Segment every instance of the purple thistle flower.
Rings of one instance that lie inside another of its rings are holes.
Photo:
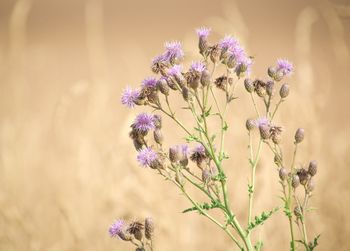
[[[140,93],[137,89],[133,89],[128,86],[123,92],[121,98],[121,103],[129,108],[133,108],[135,105],[138,98],[140,94]]]
[[[265,125],[268,126],[270,125],[270,121],[265,117],[260,117],[262,118],[257,118],[254,122],[255,126],[257,127]]]
[[[291,74],[292,74],[293,70],[293,66],[292,63],[291,63],[287,60],[283,59],[279,59],[278,61],[277,59],[277,71],[282,72],[283,76],[287,76]]]
[[[192,151],[192,153],[194,153],[202,155],[206,155],[206,151],[205,147],[201,144],[198,144]]]
[[[139,132],[146,133],[150,130],[154,129],[155,127],[154,121],[154,117],[152,114],[142,113],[136,116],[136,117],[133,125],[135,129],[139,131]]]
[[[181,65],[176,65],[172,66],[170,69],[169,67],[168,74],[171,76],[176,76],[180,74],[181,74],[182,70],[183,70],[183,66]]]
[[[167,61],[166,56],[165,54],[163,54],[155,56],[152,60],[152,65]]]
[[[142,82],[142,87],[145,88],[150,88],[152,89],[156,87],[157,83],[157,79],[153,77],[149,77],[145,78]]]
[[[239,45],[238,39],[237,41],[234,37],[233,37],[229,35],[228,35],[224,37],[219,43],[220,48],[223,50],[230,50],[237,46],[238,45]]]
[[[187,156],[189,152],[189,150],[188,145],[184,144],[182,146],[181,144],[181,149],[183,157],[186,158],[187,158]]]
[[[197,28],[196,31],[197,35],[201,38],[207,38],[210,34],[211,29],[206,27],[199,27],[201,28]]]
[[[146,147],[148,148],[144,148],[138,153],[137,158],[137,160],[140,164],[141,166],[146,167],[150,166],[158,157],[158,154],[150,147]]]
[[[117,220],[111,225],[109,229],[109,233],[111,237],[118,237],[120,240],[120,237],[119,236],[122,231],[125,224],[124,220],[120,219]]]
[[[238,75],[242,69],[245,69],[246,74],[249,75],[251,72],[251,68],[253,63],[252,59],[245,55],[243,56],[236,61],[240,64],[235,68],[235,71]]]
[[[165,55],[165,56],[168,60],[179,59],[183,58],[184,54],[181,43],[177,41],[174,41],[170,42],[166,42],[165,45],[166,50]]]
[[[200,62],[193,62],[190,67],[190,71],[194,72],[201,73],[206,69],[206,65],[204,63]]]

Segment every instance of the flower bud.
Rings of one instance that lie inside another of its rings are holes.
[[[259,127],[259,129],[261,138],[265,140],[268,139],[269,139],[270,135],[270,127],[268,125],[262,124]]]
[[[304,138],[304,129],[300,128],[298,128],[295,134],[295,143],[297,143],[297,144],[302,142]]]
[[[285,167],[281,167],[279,171],[279,176],[282,181],[283,181],[287,178],[288,174],[288,172],[286,168]]]
[[[163,78],[162,78],[158,80],[157,85],[157,86],[161,93],[167,96],[169,95],[169,87],[166,80]]]
[[[269,67],[267,73],[268,71],[268,75],[272,78],[275,78],[276,73],[276,69],[273,67]]]
[[[146,218],[145,219],[145,237],[150,240],[151,240],[154,232],[154,223],[152,218],[148,217]]]
[[[274,82],[272,81],[267,81],[266,86],[266,91],[269,97],[272,97],[274,94]]]
[[[134,231],[134,236],[137,240],[141,241],[143,236],[143,234],[141,230],[137,229]]]
[[[289,85],[287,84],[283,84],[280,89],[280,97],[282,98],[286,98],[289,94]]]
[[[251,80],[252,79],[246,78],[244,81],[244,85],[246,90],[248,91],[246,92],[252,93],[254,90],[254,86]]]
[[[253,130],[255,128],[255,124],[256,124],[254,120],[252,119],[247,119],[246,124],[246,129],[249,131]]]
[[[232,69],[232,68],[236,67],[237,63],[236,58],[234,55],[232,55],[228,58],[227,63],[228,68]]]
[[[277,71],[274,76],[273,79],[278,82],[282,80],[284,76],[284,75],[281,71]]]
[[[185,101],[189,101],[191,98],[191,94],[188,88],[184,86],[182,89],[182,95]]]
[[[154,139],[156,142],[157,143],[161,145],[163,141],[163,137],[162,133],[160,129],[155,129],[154,132]]]
[[[307,191],[308,193],[312,192],[315,188],[315,185],[314,178],[311,178],[308,183],[307,186]]]
[[[316,175],[317,171],[317,161],[315,160],[311,161],[309,164],[308,173],[312,176]]]
[[[299,175],[299,180],[302,185],[306,185],[307,182],[309,178],[309,174],[308,174],[307,170],[306,170],[303,168],[299,169],[297,172],[298,177]]]
[[[210,50],[210,58],[213,63],[215,63],[219,61],[221,53],[220,49],[218,45],[215,45],[211,47]]]
[[[161,129],[162,127],[162,117],[160,115],[156,114],[153,116],[153,121],[156,128],[157,129]]]
[[[260,97],[264,97],[266,94],[266,88],[262,86],[258,85],[255,90],[258,96]]]
[[[209,47],[208,45],[207,38],[206,36],[200,36],[199,39],[198,48],[199,46],[200,55],[201,53],[204,57],[207,53],[207,51]]]
[[[299,218],[302,216],[302,211],[303,211],[302,207],[296,206],[294,209],[294,215]]]
[[[177,90],[177,85],[175,81],[177,81],[172,77],[168,77],[166,81],[167,81],[167,83],[168,87],[169,87],[173,90]]]
[[[202,72],[201,81],[202,86],[206,86],[210,84],[210,74],[208,70],[205,70]]]
[[[180,150],[178,146],[173,146],[169,148],[169,158],[171,162],[176,162],[180,160],[181,158],[181,154],[179,150]]]
[[[293,175],[292,180],[292,186],[294,189],[298,187],[300,183],[300,180],[298,175]]]

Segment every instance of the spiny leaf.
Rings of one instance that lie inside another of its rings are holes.
[[[259,225],[263,225],[265,221],[271,217],[273,213],[277,212],[279,209],[279,207],[277,207],[267,212],[264,211],[260,216],[255,216],[254,221],[255,222],[251,222],[248,227],[248,232],[250,231]]]

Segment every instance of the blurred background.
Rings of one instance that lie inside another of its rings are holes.
[[[309,238],[321,233],[319,250],[349,250],[350,220],[348,215],[350,182],[349,80],[350,60],[350,0],[327,1],[323,0],[307,1],[303,0],[285,1],[277,0],[257,1],[231,0],[209,1],[198,0],[188,1],[53,0],[0,0],[0,250],[41,250],[50,251],[81,250],[131,250],[128,244],[110,238],[107,229],[116,217],[131,219],[152,216],[157,224],[155,250],[234,250],[229,239],[207,220],[195,214],[180,214],[189,204],[176,189],[151,170],[138,167],[133,146],[128,137],[129,125],[140,108],[131,111],[120,105],[120,93],[126,85],[138,86],[144,77],[151,74],[149,66],[152,57],[162,52],[164,41],[181,40],[187,56],[185,61],[187,65],[194,59],[198,59],[195,28],[205,25],[214,31],[209,41],[214,42],[227,34],[235,34],[255,59],[253,75],[266,78],[266,69],[279,58],[287,58],[295,64],[295,73],[288,81],[291,87],[291,93],[276,120],[285,127],[283,148],[290,160],[294,132],[299,127],[305,128],[306,136],[296,163],[306,164],[313,158],[319,161],[316,189],[310,204],[318,209],[308,217]],[[254,116],[254,111],[241,85],[238,90],[239,100],[234,102],[229,111],[230,130],[227,139],[228,151],[231,157],[226,163],[233,207],[240,220],[246,220],[248,166],[247,157],[247,137],[244,125],[246,118]],[[257,175],[257,188],[255,214],[281,204],[278,180],[271,154],[265,149]],[[288,224],[281,210],[257,232],[254,238],[264,240],[266,250],[288,250]],[[182,136],[170,121],[166,120],[164,134],[170,144],[178,143]],[[183,117],[189,125],[189,117]]]

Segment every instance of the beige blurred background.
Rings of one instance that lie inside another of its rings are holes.
[[[286,128],[284,148],[290,158],[292,136],[297,127],[304,127],[307,135],[297,162],[303,164],[314,158],[319,161],[316,192],[311,204],[318,209],[308,220],[310,237],[321,232],[320,250],[349,250],[350,220],[348,215],[350,184],[349,80],[350,60],[350,1],[301,0],[287,1],[276,0],[260,1],[229,0],[215,1],[189,1],[51,0],[0,0],[0,250],[37,250],[54,251],[77,250],[130,250],[131,246],[108,236],[108,227],[115,218],[140,218],[151,215],[157,223],[156,250],[235,250],[228,239],[211,223],[195,214],[180,214],[189,204],[177,190],[153,172],[137,166],[134,149],[127,135],[128,127],[138,110],[128,110],[120,105],[120,93],[126,84],[137,86],[144,77],[150,74],[149,65],[151,58],[162,51],[163,41],[177,39],[182,41],[186,52],[196,49],[197,42],[194,28],[205,25],[215,30],[211,42],[227,34],[235,34],[255,58],[254,74],[265,77],[266,67],[273,64],[278,57],[287,58],[294,62],[296,73],[288,80],[292,88],[289,102],[285,103],[277,119]],[[248,166],[244,120],[255,114],[241,85],[238,91],[240,98],[230,109],[230,130],[227,143],[231,159],[227,163],[233,208],[241,220],[246,220]],[[278,179],[268,151],[264,151],[264,156],[258,170],[258,176],[255,214],[280,204]],[[288,250],[288,223],[280,211],[256,233],[255,238],[263,238],[266,250]],[[164,134],[172,143],[181,138],[180,132]],[[169,121],[164,124],[167,129],[173,126]],[[189,52],[185,64],[192,60]]]

